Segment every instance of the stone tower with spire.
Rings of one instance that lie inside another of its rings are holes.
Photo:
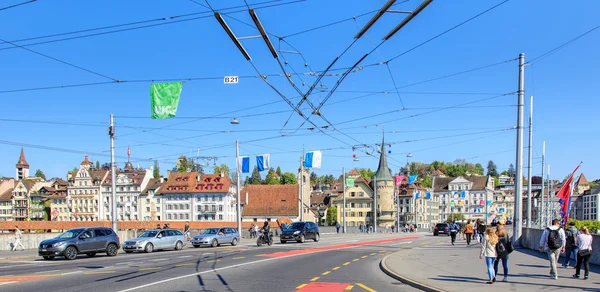
[[[394,179],[391,175],[387,162],[387,155],[384,138],[382,140],[379,164],[377,171],[374,177],[374,187],[377,193],[377,212],[379,212],[378,221],[378,226],[384,227],[387,225],[394,226],[396,218],[396,212],[394,196]]]
[[[16,165],[16,174],[15,179],[20,180],[25,179],[29,177],[29,165],[25,158],[24,151],[22,147],[19,160]]]

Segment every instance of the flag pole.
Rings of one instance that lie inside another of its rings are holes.
[[[304,221],[304,200],[303,195],[304,175],[304,154],[305,156],[304,150],[304,146],[303,144],[302,155],[302,156],[300,160],[301,164],[300,184],[300,210],[300,221]]]
[[[343,174],[343,178],[342,182],[343,188],[343,209],[342,207],[343,213],[343,233],[345,234],[347,229],[346,220],[346,182],[345,169],[344,166],[342,170]]]
[[[236,140],[236,181],[237,179],[236,186],[237,204],[236,209],[237,225],[238,231],[241,236],[242,233],[241,211],[240,184],[241,177],[240,175],[241,167],[239,157],[239,142],[240,141]]]

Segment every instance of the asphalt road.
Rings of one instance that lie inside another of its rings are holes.
[[[365,235],[332,236],[322,237],[320,242],[292,243],[281,244],[277,242],[272,246],[257,247],[252,241],[242,241],[237,247],[223,246],[215,248],[186,248],[181,251],[161,251],[148,254],[120,254],[114,258],[99,254],[94,258],[88,258],[84,255],[73,261],[58,259],[51,261],[36,259],[0,260],[0,291],[151,291],[328,291],[417,291],[385,275],[379,268],[379,263],[383,257],[402,248],[413,248],[439,239],[430,236],[369,234]]]

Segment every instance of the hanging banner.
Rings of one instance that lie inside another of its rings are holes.
[[[346,187],[354,187],[355,183],[354,178],[346,178]]]
[[[268,154],[262,154],[264,155],[260,155],[256,156],[257,163],[257,167],[259,171],[263,171],[270,168],[270,155]]]
[[[453,201],[450,202],[450,207],[455,207],[455,202]]]
[[[152,84],[150,88],[151,102],[151,119],[165,119],[175,117],[178,106],[179,101],[183,82],[173,82],[167,83]]]
[[[401,185],[404,178],[404,176],[402,175],[398,175],[400,176],[395,176],[395,181],[396,187],[399,187]]]
[[[426,194],[426,199],[431,199],[431,194],[432,193],[428,192]]]
[[[304,166],[308,168],[321,168],[322,156],[322,152],[320,151],[310,151],[312,152],[307,152],[305,155]]]
[[[409,185],[413,184],[416,180],[418,176],[419,175],[411,175],[410,177],[409,175],[408,184]]]
[[[250,161],[250,157],[246,156],[242,157],[239,157],[238,160],[238,167],[241,168],[241,173],[248,173],[250,172],[249,167]]]

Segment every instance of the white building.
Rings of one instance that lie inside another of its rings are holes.
[[[600,221],[600,185],[585,192],[583,196],[583,220],[587,220]]]
[[[140,194],[139,199],[140,219],[146,221],[152,220],[153,221],[157,220],[159,221],[163,219],[162,213],[163,209],[162,204],[162,196],[159,192],[161,187],[164,182],[164,177],[154,178],[150,179],[146,188]]]
[[[146,187],[149,181],[152,177],[152,172],[149,168],[142,171],[134,170],[129,161],[123,171],[117,171],[116,178],[117,219],[121,221],[137,221],[141,219],[138,199],[140,194]],[[105,220],[112,221],[112,216],[111,211],[112,207],[111,203],[112,193],[112,175],[110,171],[102,184],[102,206],[99,216]]]
[[[67,188],[67,199],[70,210],[70,220],[77,221],[94,221],[103,220],[104,218],[100,216],[100,195],[101,185],[109,172],[105,170],[97,170],[92,168],[92,163],[88,160],[88,156],[86,155],[81,163],[79,170],[69,173],[68,178],[69,185]]]
[[[441,205],[440,212],[440,221],[445,221],[453,214],[462,214],[466,221],[470,219],[475,220],[477,219],[490,221],[490,205],[492,204],[494,196],[494,182],[493,177],[472,175],[474,176],[458,177],[454,178],[450,177],[436,178],[434,185],[434,192],[436,196],[440,196]]]

